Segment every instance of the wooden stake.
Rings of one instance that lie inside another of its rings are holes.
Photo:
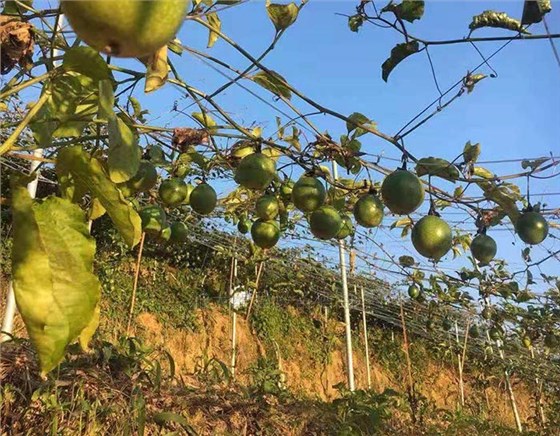
[[[366,362],[367,384],[368,389],[371,389],[371,377],[370,360],[368,339],[367,322],[365,307],[364,291],[362,286],[360,290],[362,310],[363,333],[364,335],[365,357]],[[353,287],[356,289],[356,286]]]
[[[230,271],[229,292],[230,300],[230,307],[232,312],[231,325],[231,341],[232,345],[231,352],[231,358],[230,369],[232,380],[236,379],[235,378],[236,368],[237,346],[237,313],[233,305],[233,298],[235,286],[234,284],[236,280],[237,276],[237,258],[232,258],[231,266]]]
[[[506,387],[508,392],[511,404],[512,410],[515,420],[517,429],[519,433],[523,433],[523,429],[519,413],[517,408],[516,401],[512,387],[509,372],[505,367],[504,374],[506,383]],[[505,360],[503,349],[500,345],[499,341],[496,341],[498,346],[499,353],[502,361],[506,361]]]
[[[252,294],[249,306],[248,307],[246,316],[246,320],[249,320],[250,315],[252,307],[254,303],[257,293],[260,280],[260,279],[264,265],[264,261],[261,261],[257,270],[256,273],[255,288]]]
[[[145,238],[145,234],[143,231],[140,241],[137,258],[133,287],[130,305],[127,325],[126,332],[126,337],[130,336],[130,332],[133,314],[135,305],[136,295],[139,277],[140,267],[143,251],[144,242]]]
[[[409,384],[408,388],[409,402],[411,407],[412,415],[412,419],[413,423],[416,423],[416,401],[414,384],[412,372],[412,367],[409,352],[409,348],[406,325],[404,314],[402,299],[400,301],[400,312],[402,328],[403,338],[403,347],[407,363],[408,383]]]

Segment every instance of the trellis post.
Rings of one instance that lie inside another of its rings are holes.
[[[362,318],[364,337],[365,355],[366,367],[367,381],[367,385],[368,389],[371,389],[371,374],[370,363],[369,348],[368,339],[367,322],[365,306],[364,290],[362,285],[360,288],[361,303],[362,309]]]
[[[353,365],[352,342],[351,332],[349,298],[346,265],[346,253],[344,240],[338,240],[339,256],[339,262],[341,274],[343,298],[345,329],[347,370],[347,377],[348,387],[350,391],[355,391],[355,385]],[[333,159],[332,163],[333,177],[335,181],[338,180],[338,167],[335,161]]]
[[[232,345],[231,352],[231,361],[230,366],[231,376],[233,380],[235,377],[236,364],[237,350],[237,314],[236,310],[234,306],[234,284],[236,280],[237,276],[237,258],[232,258],[230,273],[229,288],[230,306],[232,311],[231,324],[231,341]]]

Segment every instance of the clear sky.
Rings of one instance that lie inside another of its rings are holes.
[[[438,96],[425,52],[407,59],[393,71],[388,84],[382,81],[380,67],[394,45],[402,41],[394,31],[365,24],[357,34],[348,30],[346,18],[336,14],[352,14],[356,3],[351,1],[310,1],[303,9],[296,23],[288,30],[264,64],[282,74],[290,84],[318,102],[343,114],[362,112],[377,122],[380,130],[393,134]],[[471,95],[465,95],[405,139],[407,148],[418,157],[434,155],[452,160],[460,153],[466,141],[482,143],[482,162],[560,154],[560,66],[556,63],[549,40],[512,42],[489,62],[499,77],[482,81]],[[522,2],[458,2],[428,1],[423,19],[407,26],[410,33],[421,38],[435,40],[466,37],[472,16],[490,8],[503,11],[514,17],[521,17]],[[259,54],[267,47],[275,31],[266,14],[264,1],[254,1],[224,11],[220,14],[223,31],[253,55]],[[430,52],[441,89],[445,90],[481,62],[481,58],[470,44],[431,47]],[[275,116],[287,119],[239,87],[233,86],[217,99],[235,118],[249,124],[253,121],[268,127],[266,134],[276,130]],[[185,81],[206,92],[212,91],[227,80],[192,56],[185,54],[180,62],[176,61]],[[512,270],[522,269],[520,252],[524,245],[514,236],[508,221],[507,226],[489,232],[499,243],[499,256],[509,261]],[[372,233],[392,255],[409,254],[414,251],[408,238],[400,239],[400,231],[383,229]],[[207,31],[196,23],[186,22],[179,37],[185,45],[206,51]],[[223,41],[219,40],[209,53],[240,70],[249,63]],[[401,158],[397,149],[377,138],[365,136],[362,150],[390,158]],[[343,123],[326,116],[315,116],[312,121],[336,138],[346,130]],[[145,101],[165,110],[169,108],[169,99],[179,99],[175,90],[168,88],[148,97]],[[560,193],[559,177],[547,180],[532,181],[532,193]],[[455,225],[475,231],[473,220],[450,209],[442,215]],[[520,162],[483,164],[500,175],[521,172]],[[560,8],[546,16],[551,33],[560,33]],[[560,207],[560,196],[548,195],[543,197],[533,195],[533,202],[544,201],[551,207]],[[476,45],[486,55],[493,53],[503,42],[485,42]],[[245,80],[243,84],[284,110],[268,93]],[[480,29],[473,36],[506,36],[509,31]],[[560,274],[559,261],[552,259],[543,268],[544,272]],[[180,116],[162,115],[172,126],[190,123]],[[453,271],[463,261],[453,262],[448,255],[440,265]],[[542,245],[549,250],[558,250],[560,243],[550,238]],[[386,258],[376,247],[368,243],[365,250]],[[535,34],[546,33],[541,22],[530,30]],[[534,248],[534,260],[547,254],[542,248]],[[394,168],[398,163],[382,158],[381,165]],[[452,183],[438,182],[439,186],[453,191]],[[296,99],[297,106],[304,112],[310,109]],[[396,277],[380,272],[381,276],[392,281]],[[490,75],[488,66],[476,71]],[[179,108],[188,107],[188,101],[180,101]],[[388,216],[383,224],[389,224],[395,219]],[[380,260],[378,265],[391,266]],[[526,182],[520,179],[523,190]]]
[[[426,54],[421,52],[407,59],[395,69],[386,84],[381,78],[381,65],[394,45],[403,41],[395,31],[365,24],[357,34],[348,30],[346,15],[353,15],[357,1],[310,0],[301,13],[263,63],[284,76],[289,83],[321,104],[343,114],[361,112],[377,122],[381,131],[393,134],[438,96]],[[560,67],[556,62],[548,39],[536,41],[514,41],[489,62],[499,76],[481,81],[472,94],[466,94],[406,138],[406,146],[417,157],[437,156],[452,160],[460,154],[466,141],[482,143],[481,161],[533,158],[539,156],[560,155]],[[489,8],[506,12],[513,17],[521,17],[523,1],[480,2],[476,1],[427,1],[423,18],[408,26],[409,33],[427,40],[457,39],[466,36],[471,18]],[[264,1],[251,1],[220,12],[222,31],[255,56],[265,50],[274,36],[274,27],[267,17]],[[264,136],[276,130],[275,116],[280,116],[284,122],[288,119],[238,86],[233,86],[215,99],[238,121],[246,125],[256,123],[265,127]],[[430,51],[439,85],[444,91],[481,62],[480,56],[470,43],[431,47]],[[150,95],[139,95],[140,101],[151,111],[150,123],[170,127],[193,126],[193,121],[171,110],[174,100],[180,109],[196,110],[177,88],[168,86]],[[241,71],[249,62],[221,39],[212,48],[206,49],[208,31],[200,25],[191,21],[184,24],[179,36],[184,45],[209,53]],[[184,81],[208,94],[228,80],[186,51],[181,58],[171,56]],[[509,220],[504,227],[488,231],[499,244],[498,256],[507,259],[513,271],[524,268],[520,252],[524,245],[514,236]],[[408,238],[400,239],[400,230],[391,231],[385,228],[371,233],[392,255],[411,254],[419,261]],[[392,145],[367,134],[363,139],[362,151],[383,156],[380,163],[389,168],[397,167],[400,154]],[[313,117],[313,122],[336,138],[345,132],[344,122],[322,115]],[[532,180],[531,193],[559,194],[560,178]],[[451,224],[475,232],[474,220],[454,209],[449,209],[442,214]],[[520,162],[483,164],[498,175],[522,172]],[[250,81],[245,80],[241,83],[286,113],[292,113],[269,93]],[[534,261],[559,248],[560,241],[550,238],[532,252]],[[560,33],[560,8],[556,7],[547,17],[551,33]],[[560,207],[560,195],[532,196],[533,202],[543,201],[551,207]],[[493,53],[504,42],[484,42],[476,45],[485,56]],[[504,36],[513,34],[506,30],[480,29],[472,36]],[[452,272],[464,264],[464,260],[452,261],[449,254],[439,266]],[[543,265],[543,272],[560,275],[560,261],[553,259]],[[381,258],[388,258],[376,247],[368,243],[362,249]],[[305,113],[313,110],[294,97],[295,105]],[[535,34],[546,33],[541,22],[530,29]],[[437,185],[450,191],[455,188],[451,183],[438,181]],[[223,194],[234,185],[221,183],[217,186]],[[379,271],[381,277],[394,281],[399,277]],[[325,246],[323,251],[336,259],[334,248]],[[394,270],[390,263],[376,259],[378,265]],[[491,74],[489,67],[484,66],[476,72]],[[383,224],[391,224],[397,218],[387,216]],[[121,61],[125,65],[141,66],[136,62]],[[540,280],[537,290],[547,289]],[[518,182],[525,191],[525,181],[521,178]],[[555,43],[560,51],[560,39]]]

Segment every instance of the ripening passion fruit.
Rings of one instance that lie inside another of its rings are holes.
[[[386,177],[383,182],[381,188],[381,192],[384,204],[388,207],[391,212],[402,215],[411,213],[420,207],[424,199],[425,194],[424,189],[420,180],[416,175],[406,170],[398,169]]]
[[[234,179],[236,183],[246,188],[256,190],[263,190],[268,187],[275,177],[276,175],[276,164],[274,160],[261,153],[252,153],[243,158],[237,167]]]
[[[175,243],[183,243],[187,241],[189,236],[188,229],[187,225],[182,222],[173,222],[170,227],[171,232],[169,240]]]
[[[489,236],[485,234],[478,234],[472,241],[470,247],[471,252],[474,258],[483,264],[487,264],[493,260],[497,252],[497,245],[494,239]]]
[[[295,184],[292,190],[292,200],[296,208],[303,212],[311,212],[322,206],[326,198],[326,190],[322,182],[318,179],[313,177],[302,176]]]
[[[383,205],[377,196],[370,194],[366,194],[359,198],[357,202],[355,203],[353,211],[354,216],[358,224],[367,228],[371,228],[379,226],[383,219]]]
[[[311,233],[312,232],[315,237],[325,240],[333,238],[338,234],[342,226],[342,218],[336,209],[331,206],[322,206],[312,213],[309,220]]]
[[[158,234],[167,226],[166,221],[166,215],[164,210],[160,206],[154,205],[144,207],[144,208],[139,211],[139,215],[141,219],[142,226],[143,232],[151,234]]]
[[[192,190],[190,197],[190,205],[193,210],[194,211],[202,215],[207,215],[211,213],[215,208],[217,204],[217,196],[216,192],[209,184],[205,183],[201,183]]]
[[[266,221],[275,219],[279,213],[280,205],[276,197],[272,195],[262,195],[256,202],[256,206],[255,210],[257,217],[261,219]]]
[[[452,248],[452,234],[451,229],[445,221],[436,216],[428,215],[419,220],[414,226],[411,233],[412,242],[416,250],[423,256],[437,261],[447,253]]]
[[[240,219],[237,226],[239,232],[243,234],[247,234],[249,231],[251,227],[252,223],[250,219],[245,216],[245,217],[240,218]]]
[[[540,213],[533,211],[527,211],[520,215],[515,226],[516,231],[523,242],[532,245],[536,245],[541,243],[547,237],[549,229],[548,223]]]
[[[160,186],[159,191],[159,195],[163,203],[168,206],[173,207],[180,205],[183,202],[187,195],[187,185],[182,179],[178,178],[170,178],[163,181]]]
[[[264,249],[268,249],[274,247],[277,243],[280,237],[280,228],[277,222],[272,220],[268,221],[261,220],[259,219],[252,224],[251,231],[251,235],[254,243],[259,247]]]
[[[352,220],[350,216],[346,214],[345,214],[341,216],[342,220],[342,224],[339,231],[336,236],[337,239],[344,239],[354,234],[355,231],[354,226]]]
[[[96,50],[112,56],[123,57],[139,57],[149,55],[166,45],[175,36],[185,17],[189,0],[166,0],[148,1],[130,0],[108,1],[90,0],[63,0],[61,2],[62,12],[79,38]]]
[[[416,299],[420,296],[420,292],[421,292],[419,287],[413,284],[414,285],[410,285],[408,289],[408,294],[411,299]]]
[[[126,186],[135,192],[146,192],[153,188],[157,184],[158,175],[156,169],[152,163],[148,161],[142,160],[140,163],[139,168],[136,174],[127,182],[126,181]]]

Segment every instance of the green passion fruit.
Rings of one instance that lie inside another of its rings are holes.
[[[540,244],[548,236],[549,227],[547,222],[543,216],[539,213],[534,211],[528,211],[520,215],[515,226],[516,231],[523,242],[532,245]]]
[[[358,199],[354,206],[353,213],[358,224],[366,228],[370,228],[379,226],[383,219],[383,205],[377,196],[370,194],[366,194]]]
[[[411,299],[416,299],[420,296],[420,292],[421,292],[419,287],[415,285],[410,285],[408,288],[408,294]]]
[[[493,312],[492,308],[489,306],[487,306],[482,310],[481,315],[485,320],[489,320],[492,318]]]
[[[275,177],[276,175],[276,164],[274,160],[261,153],[252,153],[243,158],[239,164],[236,170],[234,179],[236,183],[246,188],[256,190],[263,190],[268,187]]]
[[[250,229],[252,224],[251,220],[246,217],[242,217],[239,221],[237,227],[239,232],[243,234],[247,234],[248,233]]]
[[[268,249],[274,247],[277,243],[280,237],[280,228],[279,224],[275,221],[271,220],[267,221],[258,219],[260,220],[255,221],[251,227],[251,235],[254,243],[259,247],[264,249]]]
[[[170,239],[171,242],[179,243],[183,243],[187,241],[189,236],[188,229],[187,225],[182,222],[173,222],[170,227],[171,230]]]
[[[309,220],[310,225],[310,229],[314,236],[320,239],[324,239],[325,240],[333,238],[339,233],[342,225],[342,218],[336,209],[331,206],[322,206],[312,213]]]
[[[148,161],[142,160],[140,163],[139,168],[137,172],[126,184],[132,191],[137,192],[146,192],[153,188],[156,185],[158,177],[157,171],[153,164]]]
[[[326,190],[322,182],[318,179],[313,177],[302,176],[295,184],[292,190],[292,200],[296,208],[304,212],[311,212],[322,206],[326,198]]]
[[[352,220],[350,216],[346,214],[345,214],[341,216],[342,220],[342,224],[339,231],[336,236],[337,239],[344,239],[354,234],[355,231],[354,226]]]
[[[491,327],[488,333],[490,338],[495,341],[500,340],[502,336],[502,332],[500,328],[496,327]]]
[[[256,202],[256,213],[257,217],[261,219],[266,221],[275,219],[279,214],[280,206],[279,202],[275,196],[271,195],[262,195]]]
[[[477,339],[480,335],[480,330],[478,326],[478,325],[475,324],[470,327],[468,332],[470,337]]]
[[[216,192],[209,184],[205,183],[201,183],[192,190],[190,197],[190,205],[192,210],[202,215],[207,215],[211,213],[215,208],[217,204],[217,196]]]
[[[180,205],[184,201],[186,197],[188,192],[186,183],[182,179],[178,178],[169,178],[162,182],[159,188],[159,195],[163,203],[168,206],[173,207]]]
[[[79,1],[66,0],[61,2],[62,11],[78,37],[94,49],[113,56],[122,57],[137,57],[149,55],[166,45],[176,34],[185,17],[188,0],[171,0],[141,1],[135,0],[103,1],[95,0],[87,1],[83,0]]]
[[[452,248],[452,233],[448,224],[440,218],[432,215],[428,215],[419,220],[414,226],[411,233],[412,242],[416,250],[423,256],[437,261],[447,253]]]
[[[399,169],[388,175],[384,180],[381,187],[381,192],[384,204],[388,207],[390,211],[396,214],[409,214],[416,210],[423,202],[425,193],[420,179],[414,174],[406,170]]]
[[[166,215],[164,210],[160,206],[154,205],[144,207],[144,208],[139,211],[139,215],[141,219],[143,231],[149,234],[159,234],[163,229],[167,227],[166,220]]]
[[[281,185],[280,190],[280,195],[283,201],[287,203],[291,201],[292,199],[292,191],[294,186],[294,182],[291,180],[287,180]]]
[[[485,234],[478,234],[472,241],[470,247],[471,252],[474,258],[483,264],[487,264],[493,260],[497,252],[497,245],[494,239],[489,236]]]

